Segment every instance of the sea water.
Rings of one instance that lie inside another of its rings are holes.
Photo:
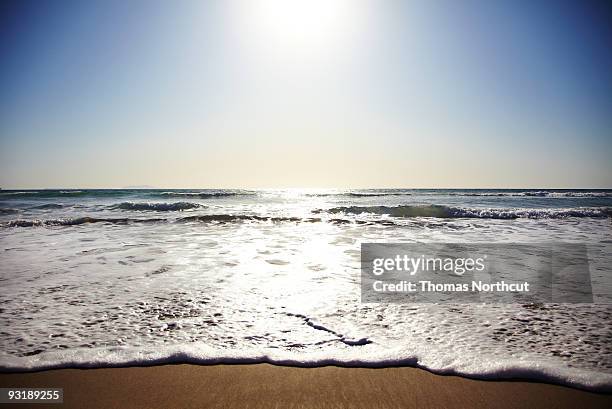
[[[307,366],[333,364],[352,366],[412,365],[440,373],[451,373],[480,378],[533,378],[596,390],[612,390],[612,190],[210,190],[186,190],[68,190],[0,191],[0,369],[9,371],[64,367],[96,367],[187,362],[195,363],[262,362]],[[392,243],[532,243],[555,242],[584,243],[587,247],[595,304],[362,304],[360,296],[360,244],[365,242]]]

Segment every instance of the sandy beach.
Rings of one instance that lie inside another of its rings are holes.
[[[75,408],[268,408],[452,408],[533,408],[537,407],[558,408],[606,408],[612,406],[612,395],[600,394],[549,384],[519,381],[482,381],[453,376],[441,376],[419,369],[406,367],[377,369],[328,367],[302,368],[258,364],[254,365],[215,365],[211,366],[175,365],[143,367],[90,369],[65,369],[17,374],[0,374],[0,384],[4,387],[64,387],[64,405],[30,405],[37,408],[52,407]],[[17,407],[28,407],[24,404]]]

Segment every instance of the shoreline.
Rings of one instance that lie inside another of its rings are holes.
[[[0,373],[0,386],[5,387],[62,387],[64,391],[64,404],[20,404],[19,407],[54,408],[168,408],[236,408],[240,407],[259,408],[277,407],[290,408],[422,408],[449,407],[472,408],[524,408],[543,407],[566,408],[612,408],[612,394],[590,392],[565,386],[525,380],[480,380],[451,375],[437,375],[422,369],[410,367],[365,368],[329,366],[307,368],[262,364],[235,364],[205,365],[179,364],[139,367],[76,369],[57,369],[20,373]]]

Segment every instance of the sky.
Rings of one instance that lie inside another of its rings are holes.
[[[603,1],[479,1],[320,0],[130,1],[6,0],[0,3],[0,188],[113,188],[142,185],[164,188],[363,188],[372,187],[422,188],[612,188],[612,8]]]

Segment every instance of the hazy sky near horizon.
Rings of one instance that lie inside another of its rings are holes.
[[[163,188],[284,187],[563,187],[612,188],[612,11],[605,1],[427,1],[369,0],[87,1],[5,1],[0,4],[0,188],[105,188],[146,185]]]

